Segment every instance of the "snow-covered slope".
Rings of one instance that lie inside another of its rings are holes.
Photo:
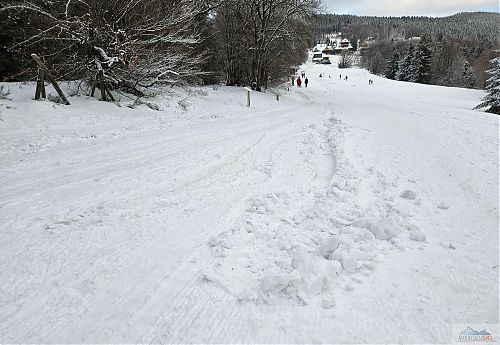
[[[473,323],[498,324],[498,117],[471,110],[479,101],[483,92],[403,83],[382,79],[358,69],[340,70],[333,66],[305,65],[310,86],[282,92],[279,103],[273,94],[253,94],[251,108],[246,107],[245,91],[238,88],[203,88],[194,96],[157,97],[161,112],[141,104],[133,109],[82,97],[71,97],[72,106],[32,101],[33,85],[10,85],[12,100],[0,100],[0,342],[128,342],[294,342],[360,343],[365,342],[452,342],[452,324]]]

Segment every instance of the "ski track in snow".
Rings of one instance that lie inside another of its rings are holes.
[[[0,159],[0,342],[109,343],[114,342],[173,343],[212,342],[232,343],[377,342],[450,342],[452,323],[498,323],[498,118],[470,110],[479,99],[481,92],[401,83],[375,77],[362,70],[344,70],[350,82],[336,79],[339,71],[336,67],[305,65],[311,88],[294,89],[275,103],[272,95],[256,95],[250,110],[244,107],[240,89],[230,88],[213,89],[206,98],[192,100],[187,112],[167,107],[162,113],[143,108],[133,110],[77,97],[71,107],[53,106],[48,102],[28,101],[32,90],[28,87],[13,90],[14,100],[9,108],[1,108]],[[364,85],[370,77],[375,80],[375,86]]]

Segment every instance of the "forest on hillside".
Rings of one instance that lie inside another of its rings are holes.
[[[460,13],[452,16],[440,18],[428,17],[377,17],[329,14],[316,16],[314,32],[316,42],[324,41],[326,36],[331,33],[340,32],[356,45],[358,41],[368,42],[362,52],[362,65],[373,73],[386,76],[393,79],[398,79],[397,75],[401,73],[401,80],[410,81],[417,79],[421,82],[439,85],[475,88],[485,88],[489,77],[487,71],[491,66],[490,61],[499,54],[495,51],[500,48],[500,14],[479,12],[475,13]],[[414,69],[422,68],[423,59],[426,77],[408,76],[408,71],[400,71],[399,67]],[[424,38],[422,43],[413,38]],[[415,53],[427,55],[418,57],[414,56]],[[410,65],[412,58],[415,63]]]

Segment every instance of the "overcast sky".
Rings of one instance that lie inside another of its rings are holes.
[[[486,11],[499,13],[499,0],[324,0],[325,6],[328,12],[340,14],[372,15],[381,16],[423,15],[432,16],[444,16],[461,12]]]

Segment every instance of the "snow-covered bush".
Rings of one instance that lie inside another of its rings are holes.
[[[96,66],[99,61],[105,70],[107,82],[127,90],[137,92],[140,87],[146,88],[159,83],[175,83],[192,80],[203,74],[200,68],[205,57],[203,51],[196,49],[202,41],[201,29],[208,16],[210,5],[208,1],[168,0],[111,0],[105,1],[83,0],[52,1],[42,0],[33,0],[22,2],[13,0],[2,2],[0,9],[3,25],[17,28],[8,44],[9,50],[27,59],[24,63],[28,66],[29,54],[37,53],[60,79],[75,79],[86,78],[90,80],[96,72]],[[33,72],[26,69],[22,73],[33,76]]]

